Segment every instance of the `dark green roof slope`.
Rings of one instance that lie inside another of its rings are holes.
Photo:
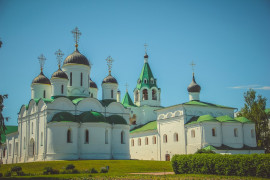
[[[128,92],[126,92],[126,93],[121,103],[122,103],[124,107],[135,106],[133,102],[130,97]]]
[[[129,132],[132,134],[133,133],[144,132],[152,130],[157,130],[157,121],[152,121],[145,124],[146,125],[139,126]]]
[[[117,115],[110,115],[112,116],[106,117],[107,121],[111,124],[127,124],[126,120],[121,116]]]
[[[221,116],[216,118],[218,121],[223,122],[240,122],[236,120],[235,119],[230,117],[231,116],[226,115],[225,116]]]
[[[138,81],[137,84],[137,89],[141,89],[143,87],[151,88],[153,87],[157,87],[156,82],[153,75],[149,65],[148,62],[145,62],[142,70]],[[151,80],[152,77],[154,81],[153,83],[149,80]],[[144,82],[144,79],[147,79],[147,83]]]
[[[1,134],[1,143],[5,143],[6,139],[6,134],[8,134],[18,131],[18,126],[6,126],[5,134]]]
[[[87,111],[89,112],[85,112],[79,115],[79,121],[84,123],[85,122],[107,122],[107,120],[105,118],[101,113],[93,111]]]
[[[194,100],[192,101],[188,101],[190,102],[183,103],[183,105],[195,105],[209,107],[216,107],[223,108],[236,109],[236,108],[224,106],[210,103],[200,101]]]
[[[55,114],[52,119],[51,122],[76,122],[76,119],[74,115],[68,112],[60,112],[56,114]]]
[[[117,101],[113,99],[106,99],[104,100],[100,100],[100,103],[104,106],[108,106],[110,103],[115,102]]]

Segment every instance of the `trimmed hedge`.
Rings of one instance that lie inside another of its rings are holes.
[[[224,175],[247,176],[265,177],[270,178],[270,154],[263,154],[241,155],[232,155],[210,154],[192,154],[190,155],[174,155],[171,161],[173,169],[176,174],[205,174]]]

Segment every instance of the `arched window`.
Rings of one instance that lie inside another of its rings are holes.
[[[40,146],[43,146],[43,132],[41,132],[40,142]]]
[[[254,129],[251,129],[251,137],[254,138],[255,136],[255,134]]]
[[[167,143],[167,135],[165,133],[163,136],[163,143]]]
[[[80,85],[83,86],[83,73],[81,73],[80,76]]]
[[[131,146],[134,146],[134,139],[131,139]]]
[[[43,94],[43,98],[46,98],[46,91],[44,89]]]
[[[11,149],[12,147],[11,142],[8,147],[8,155],[11,156]]]
[[[141,138],[138,138],[138,146],[141,146]]]
[[[147,79],[144,79],[144,83],[147,84]]]
[[[31,128],[32,131],[31,131],[33,135],[34,130],[33,129],[33,123],[32,121]]]
[[[234,128],[234,137],[238,137],[238,129],[236,128]]]
[[[212,136],[216,136],[216,129],[214,128],[212,128]]]
[[[71,129],[68,129],[67,134],[67,143],[72,143],[71,137],[72,133],[71,135]]]
[[[143,92],[143,100],[148,100],[148,93],[147,89],[144,89]]]
[[[88,144],[89,142],[89,131],[87,130],[85,130],[85,144]]]
[[[24,145],[23,147],[25,150],[26,146],[26,141],[24,136],[24,140],[23,145]]]
[[[145,145],[148,145],[148,137],[145,137]]]
[[[155,144],[156,144],[156,136],[153,136],[152,139],[152,143]]]
[[[174,141],[177,142],[178,142],[178,133],[174,133]]]
[[[70,72],[70,86],[72,86],[72,72]]]
[[[191,137],[194,138],[195,138],[195,130],[191,130]]]
[[[121,133],[121,144],[125,144],[125,134],[123,130]]]
[[[3,157],[5,157],[6,153],[6,148],[4,148],[3,151]]]
[[[64,92],[64,85],[61,85],[61,94],[65,93]]]
[[[28,147],[28,155],[31,157],[33,157],[35,153],[35,145],[33,137],[30,141],[30,143]]]
[[[93,98],[93,93],[91,93],[90,97]]]
[[[18,153],[18,142],[15,143],[15,147],[14,154],[17,155]]]
[[[111,98],[113,98],[113,90],[111,90]]]
[[[135,100],[136,102],[139,101],[139,91],[136,90],[135,95]]]
[[[105,135],[105,144],[108,144],[108,130],[106,128]]]
[[[152,92],[152,100],[157,100],[157,94],[155,89],[153,89]]]

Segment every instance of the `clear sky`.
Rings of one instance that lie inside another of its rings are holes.
[[[239,108],[243,107],[244,101],[243,94],[250,88],[254,88],[258,93],[267,98],[267,107],[270,108],[270,80],[269,76],[270,68],[270,0],[207,0],[203,1],[199,0],[125,0],[121,1],[101,0],[74,1],[62,0],[0,0],[0,37],[3,44],[0,50],[0,94],[8,94],[9,98],[5,102],[4,116],[12,117],[7,124],[17,124],[17,114],[21,106],[28,103],[31,97],[30,83],[40,72],[39,64],[37,58],[42,52],[47,59],[45,63],[44,73],[49,79],[53,72],[57,70],[57,61],[54,54],[59,48],[63,51],[66,57],[74,51],[74,40],[71,32],[77,25],[82,33],[79,43],[79,51],[87,57],[92,64],[91,77],[97,84],[99,89],[98,96],[101,100],[101,82],[108,74],[105,58],[110,55],[115,60],[112,69],[112,75],[117,79],[123,96],[125,92],[125,84],[129,83],[128,90],[133,99],[133,91],[143,66],[144,43],[149,44],[149,63],[158,85],[161,90],[161,106],[168,106],[188,101],[187,86],[191,83],[192,76],[191,61],[195,62],[195,74],[197,83],[201,85],[201,101],[209,102]]]

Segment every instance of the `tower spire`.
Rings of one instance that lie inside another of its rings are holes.
[[[60,69],[63,55],[65,54],[59,49],[59,50],[55,52],[55,53],[57,60],[59,69]]]
[[[42,74],[44,66],[46,58],[45,57],[42,53],[38,58],[39,60],[41,72]]]
[[[77,52],[78,48],[78,44],[79,38],[81,34],[81,33],[78,28],[79,27],[74,27],[76,28],[72,31],[71,32],[73,33],[75,44],[75,49]]]
[[[112,63],[114,61],[111,56],[108,56],[106,59],[108,67],[109,75],[111,75]]]

